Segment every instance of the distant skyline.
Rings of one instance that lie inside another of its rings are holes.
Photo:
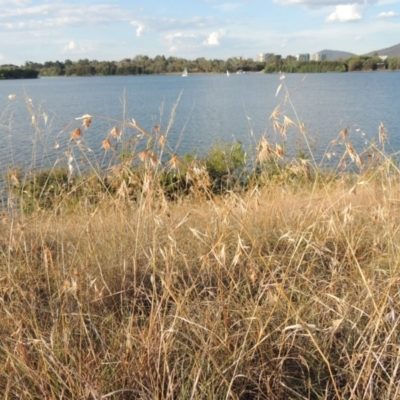
[[[400,40],[400,0],[351,0],[350,4],[343,0],[180,0],[52,0],[0,0],[0,64],[10,64],[22,65],[27,61],[39,62],[90,59],[117,61],[140,54],[152,57],[160,55],[195,59],[199,57],[224,59],[239,56],[256,59],[258,53],[275,53],[283,56],[317,52],[326,49],[344,51],[361,54],[398,44]]]

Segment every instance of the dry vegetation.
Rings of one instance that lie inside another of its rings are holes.
[[[400,398],[399,262],[400,240],[400,198],[399,171],[382,152],[388,134],[381,125],[379,145],[368,147],[368,158],[356,153],[344,129],[341,133],[343,155],[334,174],[319,171],[311,159],[285,160],[284,145],[271,145],[264,136],[258,146],[256,168],[243,181],[243,171],[232,187],[218,175],[219,188],[213,187],[210,165],[195,159],[185,164],[173,153],[165,164],[160,164],[166,141],[160,141],[160,127],[150,134],[131,121],[124,126],[139,131],[140,138],[157,137],[144,149],[136,151],[103,174],[95,171],[77,178],[69,171],[66,182],[53,181],[50,189],[47,184],[52,174],[43,181],[28,178],[10,169],[9,188],[14,195],[0,222],[0,392],[5,399],[392,399]],[[271,117],[273,127],[284,136],[299,125],[276,109]],[[84,116],[82,129],[71,131],[71,145],[78,146],[91,117]],[[120,131],[114,130],[103,142],[104,151],[110,151]],[[165,190],[171,183],[168,173],[180,167],[184,172],[174,182],[173,191]],[[341,173],[346,160],[359,170]],[[23,191],[31,195],[29,205]]]

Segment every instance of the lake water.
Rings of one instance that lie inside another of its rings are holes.
[[[58,162],[66,165],[67,151],[74,152],[74,143],[69,142],[70,132],[83,121],[74,119],[86,113],[94,116],[91,127],[84,133],[83,144],[92,150],[93,157],[99,165],[103,167],[110,161],[101,146],[110,129],[134,118],[138,124],[148,131],[152,130],[154,125],[161,125],[161,132],[166,130],[171,119],[171,113],[176,105],[174,121],[168,132],[169,151],[182,154],[194,151],[201,155],[216,141],[229,142],[240,140],[249,154],[256,146],[262,134],[272,143],[284,141],[280,134],[274,132],[270,115],[280,103],[283,112],[294,121],[304,123],[315,159],[322,160],[331,140],[336,139],[342,128],[347,127],[353,146],[360,152],[371,139],[378,138],[378,127],[382,121],[388,131],[390,142],[386,149],[391,153],[400,150],[400,72],[376,72],[368,73],[288,74],[282,82],[279,75],[255,74],[232,75],[218,74],[190,75],[186,78],[170,75],[111,77],[93,77],[43,78],[35,80],[0,81],[0,173],[4,174],[9,165],[41,168]],[[304,145],[303,137],[297,128],[289,127],[286,145],[289,154],[294,154],[299,145]],[[290,93],[290,99],[284,103],[285,93],[284,87],[276,96],[277,88],[283,81]],[[134,138],[139,132],[126,127],[124,136]],[[35,129],[29,107],[35,115],[39,130]],[[16,94],[15,101],[8,98],[9,94]],[[44,113],[48,116],[46,124],[43,117]]]

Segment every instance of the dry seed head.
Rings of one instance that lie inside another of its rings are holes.
[[[109,135],[117,139],[120,139],[121,135],[121,133],[117,126],[115,126],[110,130]]]
[[[137,156],[142,162],[144,162],[148,161],[148,160],[150,156],[150,152],[147,148],[146,150],[144,150],[138,153]]]
[[[160,134],[160,125],[156,125],[152,128],[154,128],[154,132],[157,134]]]
[[[281,124],[276,120],[274,120],[273,123],[273,127],[274,131],[280,131],[281,129]]]
[[[178,170],[180,165],[180,162],[178,157],[175,153],[168,162],[167,164],[169,168],[176,170]]]
[[[16,100],[17,96],[16,94],[10,94],[8,97],[9,100],[12,101]]]
[[[273,149],[270,146],[268,141],[263,137],[262,137],[258,145],[258,152],[257,157],[259,161],[259,162],[263,162],[269,155],[274,153]]]
[[[19,175],[17,170],[10,168],[9,171],[9,178],[10,178],[13,185],[13,186],[18,187],[20,186],[20,183],[18,175]]]
[[[150,164],[154,167],[158,165],[159,163],[158,157],[153,153],[151,153],[150,160]]]
[[[280,116],[279,104],[273,111],[269,119],[274,119],[278,118],[279,114]]]
[[[383,123],[381,122],[379,126],[379,141],[382,146],[386,140],[388,135],[387,136],[387,131]]]
[[[167,140],[166,139],[165,135],[161,135],[158,141],[158,145],[162,148],[164,148],[165,145]]]
[[[149,193],[152,187],[153,181],[153,180],[149,174],[147,173],[146,173],[143,180],[142,191],[145,195]]]
[[[82,137],[82,132],[80,128],[78,128],[74,129],[71,133],[71,139],[69,140],[76,140]]]
[[[353,163],[354,162],[357,166],[357,167],[361,168],[362,165],[360,157],[358,155],[351,144],[350,143],[346,143],[346,149]]]
[[[102,148],[106,150],[106,151],[109,150],[112,146],[110,141],[108,138],[102,141]]]
[[[346,139],[348,132],[347,127],[343,129],[340,131],[340,136],[342,136],[343,140],[347,140]]]
[[[85,129],[88,129],[92,121],[92,117],[88,117],[84,119],[82,123],[82,127],[83,125]]]
[[[278,145],[276,145],[276,153],[279,157],[283,157],[284,153],[284,150],[282,146]]]
[[[289,117],[285,116],[284,117],[284,125],[287,126],[291,126],[295,125],[295,124]]]
[[[125,181],[126,180],[122,180],[122,182],[116,193],[118,198],[123,199],[124,199],[128,196],[129,192],[127,185]]]

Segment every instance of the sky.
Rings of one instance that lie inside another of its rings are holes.
[[[86,59],[104,61],[118,61],[138,55],[146,55],[153,58],[157,55],[180,57],[191,60],[201,57],[226,60],[231,57],[244,57],[256,59],[258,53],[274,53],[284,56],[302,53],[315,53],[325,49],[345,51],[362,54],[400,43],[400,0],[298,0],[74,0],[0,0],[0,64],[24,65],[26,61],[38,62]]]

